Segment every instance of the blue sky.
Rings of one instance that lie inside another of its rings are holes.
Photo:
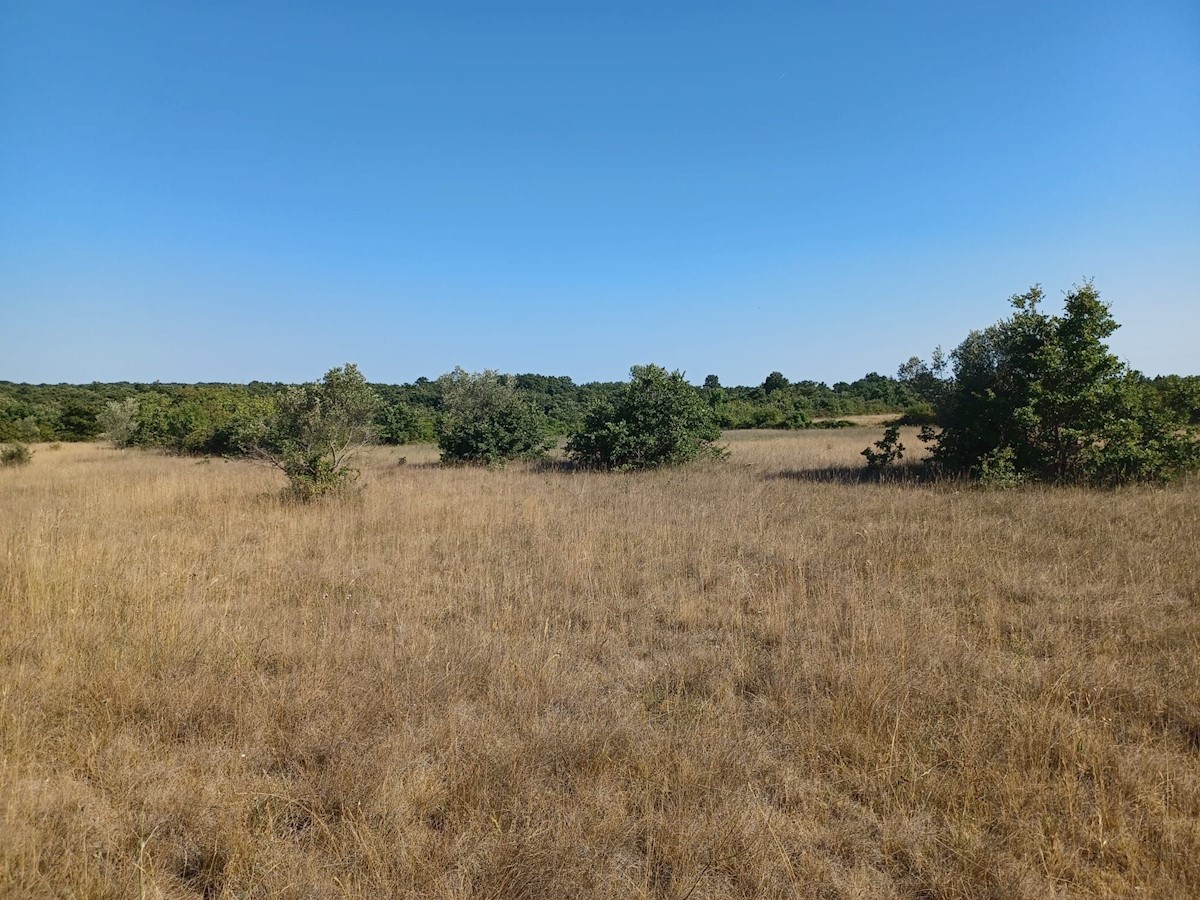
[[[406,381],[459,366],[570,375],[579,381],[623,378],[632,363],[655,362],[728,383],[758,383],[771,371],[831,382],[884,371],[1005,316],[1007,296],[1040,281],[1052,299],[1083,276],[1092,276],[1121,324],[1113,348],[1147,373],[1200,373],[1200,6],[1193,2],[969,3],[546,2],[542,3],[76,2],[9,0],[0,5],[0,380],[312,380],[332,366],[355,360],[372,381]]]

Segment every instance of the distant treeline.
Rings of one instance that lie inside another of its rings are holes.
[[[81,441],[96,439],[104,430],[104,413],[119,403],[130,413],[131,443],[183,452],[229,454],[238,453],[244,429],[251,426],[288,386],[282,383],[217,384],[115,383],[32,385],[0,381],[0,442]],[[851,383],[792,382],[774,371],[758,386],[722,386],[714,374],[695,390],[713,407],[722,428],[812,428],[815,420],[862,414],[911,412],[920,405],[920,397],[906,381],[873,372]],[[434,441],[436,421],[442,410],[442,388],[438,381],[422,378],[404,385],[373,384],[383,403],[376,425],[380,441],[393,444]],[[570,377],[522,374],[509,376],[518,390],[547,415],[552,432],[563,436],[578,428],[591,404],[615,397],[623,382],[575,383]],[[1200,376],[1163,376],[1142,381],[1158,403],[1192,423],[1200,423]]]

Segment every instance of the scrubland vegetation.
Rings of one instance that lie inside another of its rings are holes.
[[[86,385],[50,384],[32,385],[0,381],[0,441],[88,441],[104,433],[129,444],[186,453],[227,454],[235,449],[241,428],[290,387],[283,383],[254,382],[247,384],[94,383]],[[791,382],[775,371],[760,385],[723,387],[715,374],[705,378],[702,396],[712,406],[722,428],[805,428],[816,418],[834,419],[841,416],[901,412],[917,398],[899,379],[872,373],[851,383]],[[436,441],[438,421],[446,411],[446,390],[462,376],[453,372],[436,379],[422,377],[410,384],[371,384],[381,401],[375,424],[380,441],[390,444]],[[623,388],[622,382],[576,383],[569,377],[525,373],[502,377],[536,409],[549,434],[563,437],[579,426],[593,404],[616,398]],[[1200,378],[1194,386],[1185,379],[1172,397],[1183,404],[1195,398],[1200,413]]]
[[[730,435],[728,460],[619,476],[529,461],[498,469],[437,466],[435,447],[376,448],[360,459],[364,491],[302,505],[281,497],[282,475],[266,466],[73,444],[0,473],[0,895],[16,897],[1001,897],[1196,897],[1200,878],[1200,483],[1108,489],[1027,486],[995,493],[956,482],[912,483],[899,470],[874,482],[839,480],[880,427]]]
[[[630,381],[596,392],[563,439],[539,395],[511,376],[456,370],[431,384],[434,415],[391,401],[351,363],[288,389],[115,396],[94,417],[108,444],[5,445],[0,464],[0,894],[22,897],[897,897],[1196,896],[1200,889],[1200,451],[1194,415],[1116,359],[1104,342],[1117,326],[1089,282],[1067,294],[1063,315],[1043,314],[1039,287],[1011,299],[1015,313],[927,363],[913,357],[894,381],[915,403],[905,415],[814,421],[811,407],[785,403],[787,429],[720,433],[730,399],[714,377],[699,389],[657,365],[633,366]],[[794,396],[794,387],[777,371],[764,381],[760,399]],[[369,448],[415,435],[438,443]]]

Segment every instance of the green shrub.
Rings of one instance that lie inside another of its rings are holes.
[[[21,442],[14,442],[10,444],[0,445],[0,467],[14,467],[26,465],[31,462],[33,453],[27,445]]]
[[[900,425],[897,421],[886,427],[883,437],[872,446],[863,450],[862,455],[866,457],[868,469],[880,470],[895,462],[900,461],[904,455],[905,447],[899,440]]]
[[[136,432],[140,405],[138,399],[131,397],[121,401],[108,401],[105,407],[97,414],[97,421],[105,437],[117,448],[125,448],[132,444]]]
[[[66,403],[59,414],[56,426],[56,437],[62,440],[75,441],[85,441],[93,439],[99,435],[101,426],[98,420],[99,404],[95,401],[73,400]]]
[[[286,495],[292,499],[307,502],[327,494],[347,492],[357,481],[360,473],[357,469],[336,462],[328,456],[297,455],[283,461],[279,467],[288,479]]]
[[[1006,489],[1019,486],[1025,479],[1015,466],[1016,455],[1012,448],[1004,447],[991,451],[981,459],[979,468],[978,477],[980,486],[989,489]]]
[[[491,370],[472,374],[459,367],[438,379],[442,392],[443,411],[437,426],[437,440],[444,462],[498,465],[517,458],[536,458],[543,455],[551,444],[546,416],[527,398],[518,393],[512,379]]]
[[[380,401],[354,364],[329,370],[320,382],[293,386],[276,400],[273,413],[245,435],[251,452],[281,470],[288,479],[288,493],[297,499],[306,500],[345,489],[357,480],[359,472],[349,464],[355,456],[374,436],[373,423]]]
[[[379,438],[382,443],[395,445],[423,443],[431,443],[436,441],[436,423],[432,416],[405,403],[400,402],[385,408],[379,416],[376,423]]]
[[[928,403],[921,403],[908,406],[897,422],[902,425],[921,427],[937,424],[937,414],[932,405]]]
[[[720,438],[720,429],[713,409],[696,389],[687,383],[679,371],[669,373],[660,366],[646,365],[631,368],[631,380],[613,400],[596,404],[586,414],[581,428],[567,442],[567,454],[584,467],[614,470],[636,470],[683,463],[703,456],[720,457],[725,453],[713,444]]]

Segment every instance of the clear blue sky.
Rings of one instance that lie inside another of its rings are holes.
[[[599,2],[75,2],[0,1],[0,379],[36,381],[314,379],[331,366],[355,360],[373,381],[404,381],[461,366],[570,375],[577,380],[624,378],[630,364],[652,361],[730,383],[757,383],[776,368],[792,379],[849,380],[958,340],[1007,314],[1006,297],[1040,281],[1053,299],[1083,276],[1093,276],[1121,325],[1114,349],[1146,373],[1200,373],[1200,3],[1182,2],[811,3]]]

